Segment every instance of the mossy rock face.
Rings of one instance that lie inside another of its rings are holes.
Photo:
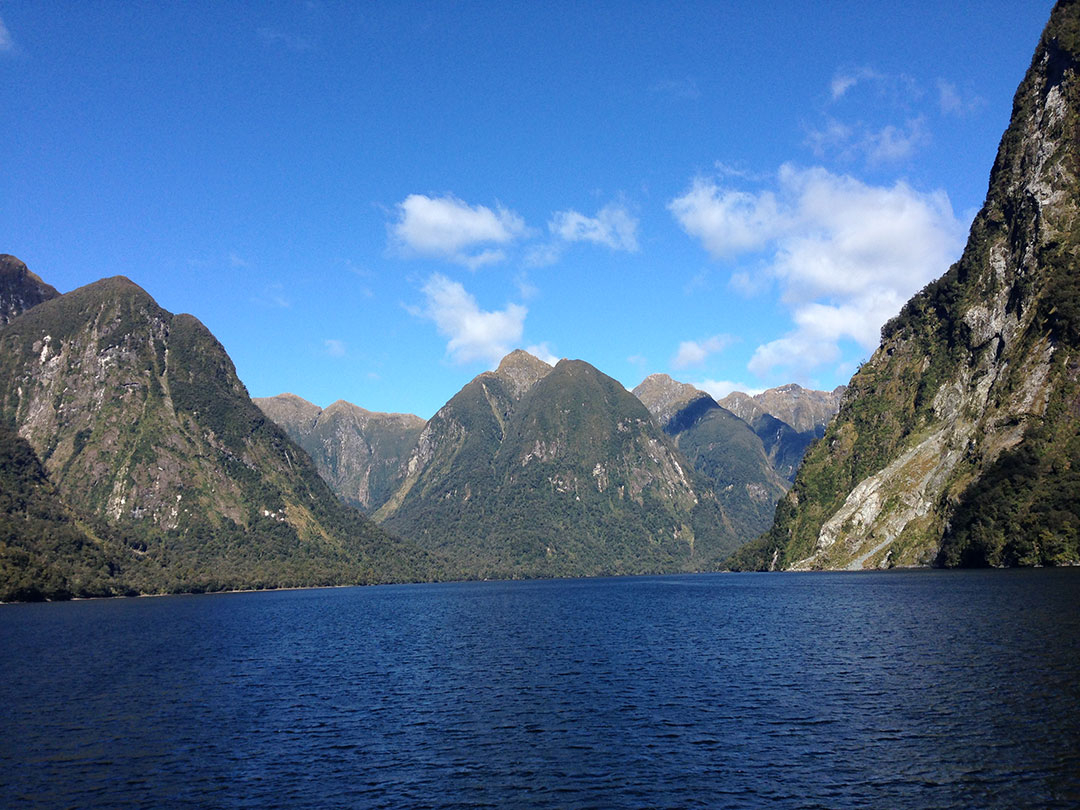
[[[994,163],[985,205],[974,221],[962,259],[917,295],[883,328],[881,347],[851,380],[843,408],[820,442],[810,449],[786,499],[779,504],[772,530],[733,557],[732,567],[750,568],[912,564],[967,565],[1054,565],[1080,562],[1077,543],[1080,509],[1073,469],[1080,463],[1080,409],[1077,398],[1077,364],[1080,354],[1080,3],[1057,4],[1013,104],[1013,116]]]

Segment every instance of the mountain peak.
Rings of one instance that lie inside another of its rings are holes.
[[[645,378],[632,392],[648,409],[662,425],[666,424],[672,417],[686,405],[691,402],[709,395],[690,384],[677,381],[666,374],[656,373]]]
[[[515,397],[519,398],[539,381],[552,371],[552,366],[529,353],[521,349],[516,349],[504,357],[494,373],[510,386]]]
[[[59,296],[58,291],[28,269],[22,261],[10,254],[0,254],[0,327],[25,311],[40,303]]]

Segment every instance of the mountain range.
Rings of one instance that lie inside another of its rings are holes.
[[[165,312],[145,291],[124,277],[110,277],[62,295],[11,256],[0,256],[0,446],[4,493],[0,508],[0,598],[39,598],[466,577],[570,576],[716,569],[738,545],[767,528],[773,506],[787,486],[752,427],[697,390],[668,417],[586,362],[565,360],[552,367],[519,349],[468,384],[432,418],[374,413],[340,400],[324,410],[290,394],[251,401],[224,349],[195,317]],[[791,388],[806,400],[827,395]],[[644,387],[681,386],[654,378]]]
[[[0,255],[0,600],[465,578],[567,576],[732,569],[819,569],[918,566],[1080,564],[1080,69],[1080,2],[1057,4],[1016,100],[962,259],[908,302],[882,330],[881,346],[844,387],[819,393],[793,385],[720,399],[664,375],[649,376],[632,393],[585,361],[564,359],[552,366],[519,349],[465,385],[431,419],[371,412],[340,400],[324,410],[289,393],[252,402],[223,347],[194,316],[168,313],[135,283],[115,275],[62,295],[13,256]]]

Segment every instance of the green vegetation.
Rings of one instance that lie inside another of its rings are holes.
[[[731,523],[709,486],[658,428],[643,405],[616,382],[582,361],[563,361],[518,398],[518,390],[497,374],[484,374],[467,385],[429,423],[426,433],[434,453],[384,525],[447,559],[458,569],[479,577],[572,576],[711,569],[738,542]]]
[[[8,431],[0,461],[22,484],[5,484],[0,509],[0,594],[13,599],[404,581],[430,579],[439,569],[431,556],[389,535],[354,510],[340,503],[316,472],[310,459],[253,405],[223,348],[194,317],[166,313],[142,290],[125,279],[114,277],[40,304],[0,328],[0,422]]]

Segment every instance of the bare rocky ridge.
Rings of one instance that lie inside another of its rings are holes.
[[[666,374],[652,374],[644,379],[638,386],[633,389],[634,393],[657,419],[663,427],[679,412],[692,402],[703,397],[710,397],[707,393],[689,384],[676,381]]]
[[[820,436],[839,409],[846,387],[841,385],[832,391],[820,391],[807,389],[792,383],[770,389],[752,396],[739,392],[734,392],[719,400],[719,404],[753,425],[763,414],[767,414],[785,423],[799,433],[816,433]]]

